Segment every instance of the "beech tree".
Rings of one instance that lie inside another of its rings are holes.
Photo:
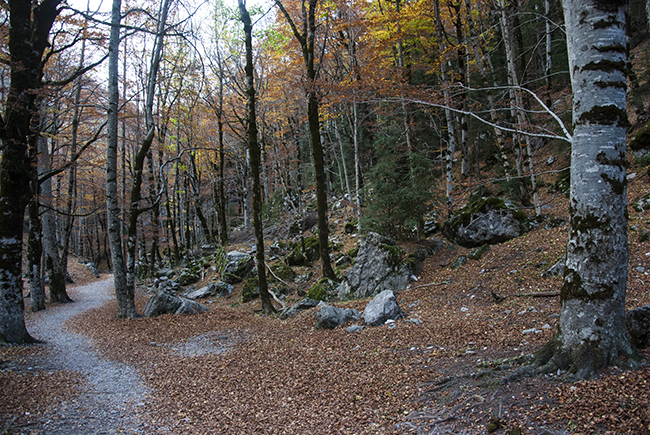
[[[25,209],[31,195],[30,176],[34,155],[29,150],[36,146],[36,135],[32,128],[38,124],[38,104],[43,74],[43,56],[49,44],[48,37],[53,24],[60,11],[59,6],[62,0],[45,0],[38,2],[19,0],[9,0],[8,4],[9,16],[9,46],[10,84],[4,107],[5,113],[0,118],[0,253],[0,341],[15,343],[34,342],[25,328],[22,274],[22,240]]]
[[[626,1],[606,2],[595,0],[563,0],[573,97],[573,124],[571,167],[570,228],[564,279],[561,291],[561,312],[556,334],[538,355],[535,364],[544,372],[567,371],[577,378],[588,378],[605,366],[635,367],[639,358],[637,351],[631,345],[625,324],[625,300],[628,269],[628,251],[626,205],[626,131],[628,124],[626,109],[626,82],[628,65],[626,43]]]
[[[111,16],[111,29],[109,41],[108,96],[108,132],[106,152],[106,193],[108,224],[108,235],[110,243],[116,297],[118,302],[118,317],[123,318],[133,318],[137,316],[134,301],[133,288],[127,285],[126,264],[124,257],[122,241],[122,224],[120,218],[120,211],[117,188],[117,155],[118,133],[118,105],[119,101],[118,78],[118,69],[121,11],[121,0],[113,0]]]

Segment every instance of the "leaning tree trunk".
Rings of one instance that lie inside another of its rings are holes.
[[[252,28],[251,19],[243,0],[239,0],[238,3],[242,21],[244,25],[246,53],[246,63],[245,67],[246,77],[246,88],[248,111],[248,120],[247,132],[251,166],[251,173],[253,184],[253,223],[256,241],[256,258],[259,289],[262,309],[265,314],[272,314],[276,311],[271,301],[266,276],[264,252],[264,244],[262,218],[262,208],[260,178],[260,166],[261,156],[259,144],[257,137],[256,112],[255,102],[256,98],[254,80],[252,42]]]
[[[631,345],[625,324],[625,300],[628,269],[628,253],[626,203],[626,131],[628,124],[626,112],[626,2],[610,3],[593,0],[563,0],[573,92],[573,117],[574,127],[571,162],[571,214],[567,258],[561,295],[560,320],[554,337],[538,355],[536,364],[545,372],[567,370],[578,378],[590,377],[598,370],[609,365],[636,366],[639,356]]]

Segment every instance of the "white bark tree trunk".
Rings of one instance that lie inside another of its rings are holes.
[[[561,309],[558,327],[555,336],[539,354],[537,364],[542,366],[542,371],[567,370],[578,378],[592,377],[598,369],[612,365],[632,367],[637,364],[638,354],[630,343],[625,324],[625,300],[628,269],[628,252],[626,206],[626,130],[628,123],[626,113],[626,2],[608,3],[596,0],[563,0],[573,95],[573,113],[574,127],[571,163],[571,221],[563,286],[561,292]]]
[[[446,157],[446,194],[448,205],[453,205],[453,179],[452,175],[453,157],[455,150],[455,143],[456,141],[451,110],[444,108],[445,116],[447,124],[448,134]],[[444,35],[440,13],[439,0],[435,0],[434,4],[435,15],[439,44],[440,55],[444,52]],[[441,61],[441,85],[443,89],[443,95],[446,107],[450,107],[451,100],[445,60]]]
[[[108,130],[106,159],[107,211],[109,240],[110,244],[116,296],[118,303],[118,317],[123,318],[132,318],[137,316],[135,308],[133,290],[127,286],[126,268],[122,243],[122,226],[120,216],[120,207],[118,198],[117,183],[118,105],[119,101],[118,80],[118,68],[121,0],[113,0],[111,19],[111,29],[109,42],[108,103]]]

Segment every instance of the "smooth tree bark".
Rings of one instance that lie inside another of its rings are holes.
[[[126,266],[122,242],[122,225],[120,217],[120,208],[118,196],[117,181],[118,116],[119,95],[118,84],[118,70],[121,11],[121,0],[113,0],[111,16],[111,28],[109,41],[108,98],[106,166],[106,188],[108,232],[113,270],[115,291],[118,304],[118,317],[123,318],[133,318],[137,317],[134,301],[134,291],[127,284]]]
[[[302,0],[302,31],[300,31],[280,0],[274,0],[285,17],[296,39],[300,44],[307,75],[307,94],[308,106],[307,110],[310,139],[316,184],[319,246],[322,273],[324,277],[337,281],[329,256],[329,241],[328,212],[324,155],[320,132],[319,103],[319,97],[316,85],[318,74],[315,62],[316,14],[318,0]]]
[[[27,274],[29,278],[30,298],[31,311],[34,312],[40,311],[45,309],[45,291],[42,273],[42,228],[39,203],[38,198],[40,191],[40,187],[38,177],[38,165],[32,165],[32,178],[30,182],[33,195],[28,205],[29,232],[28,237],[27,262]]]
[[[142,199],[142,186],[145,163],[145,159],[149,154],[155,135],[155,126],[153,114],[153,107],[158,73],[160,65],[164,41],[166,23],[169,9],[172,0],[163,0],[160,7],[157,31],[151,58],[147,81],[144,112],[146,132],[133,162],[133,177],[130,195],[127,235],[127,259],[126,264],[128,293],[133,295],[135,284],[135,265],[137,242],[137,229],[139,216],[143,213],[152,209],[151,204],[143,207],[140,203]]]
[[[447,125],[447,144],[445,157],[446,167],[446,192],[447,202],[450,207],[453,203],[453,179],[452,175],[453,157],[455,150],[456,139],[452,113],[449,107],[451,107],[451,99],[449,87],[449,82],[447,74],[447,66],[445,61],[441,61],[441,84],[445,106],[444,112]],[[440,13],[440,4],[439,0],[434,0],[434,8],[440,55],[445,51],[444,41],[445,41],[443,26]]]
[[[477,30],[472,17],[472,7],[471,0],[465,0],[465,2],[470,40],[475,61],[483,83],[488,83],[488,73],[491,69],[485,59],[479,47]],[[493,127],[493,131],[497,142],[501,163],[503,167],[506,180],[510,181],[510,164],[503,131],[497,127]],[[494,96],[492,92],[487,92],[488,108],[490,115],[490,119],[493,124],[497,125],[499,121]],[[494,79],[494,74],[491,74],[493,84],[496,88],[497,85]],[[478,150],[474,153],[478,156]]]
[[[67,269],[62,262],[57,235],[57,223],[54,208],[52,184],[52,179],[49,177],[41,182],[41,202],[44,206],[42,217],[43,264],[49,278],[49,285],[50,301],[53,303],[68,303],[73,301],[67,294],[65,278]],[[48,149],[48,144],[45,137],[39,137],[38,142],[38,147],[41,157],[41,168],[44,174],[51,171],[51,154]]]
[[[49,44],[48,39],[52,25],[59,13],[58,7],[62,0],[44,0],[39,3],[22,0],[9,0],[7,4],[9,13],[8,42],[10,82],[4,107],[5,111],[0,120],[0,214],[0,267],[0,341],[15,343],[26,343],[34,341],[25,328],[22,274],[22,243],[25,209],[31,197],[30,173],[33,160],[28,149],[35,146],[35,133],[31,127],[38,124],[38,99],[42,85],[44,53]]]
[[[628,62],[626,47],[626,17],[627,1],[605,2],[598,0],[563,0],[567,33],[569,62],[573,92],[573,120],[574,126],[571,161],[570,229],[561,299],[560,320],[554,337],[537,356],[536,364],[544,372],[568,371],[577,378],[589,378],[605,366],[636,367],[640,356],[632,346],[625,325],[625,301],[628,270],[628,250],[626,204],[626,130],[629,124],[626,113],[626,74]]]
[[[508,14],[509,5],[507,5],[505,0],[500,0],[499,4],[500,8],[501,29],[506,53],[507,74],[508,78],[511,112],[512,118],[516,120],[516,129],[522,131],[524,130],[527,123],[523,108],[524,103],[516,66],[516,54],[513,31],[512,30],[512,14]],[[529,194],[525,182],[524,176],[525,166],[527,166],[530,173],[531,186],[533,191],[533,201],[537,217],[541,215],[541,209],[539,201],[539,195],[532,157],[532,150],[531,137],[527,135],[514,134],[513,137],[517,153],[517,168],[521,193],[521,200],[525,205],[529,200]]]
[[[262,309],[265,314],[272,314],[276,312],[271,300],[266,277],[266,271],[264,253],[264,243],[262,219],[262,205],[260,179],[261,153],[258,138],[258,133],[256,117],[256,94],[254,82],[252,39],[252,25],[250,15],[246,8],[245,0],[238,0],[238,4],[242,22],[244,26],[246,54],[246,63],[245,67],[247,103],[247,135],[250,158],[251,175],[253,184],[252,188],[253,204],[253,224],[256,241],[256,260],[258,279],[258,284]]]

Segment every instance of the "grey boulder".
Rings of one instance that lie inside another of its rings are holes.
[[[284,309],[280,314],[280,318],[284,320],[297,314],[302,311],[318,306],[319,301],[313,299],[306,297],[294,305],[290,307]]]
[[[354,309],[344,309],[331,306],[321,302],[318,306],[317,315],[316,313],[317,321],[315,327],[317,329],[333,329],[345,323],[350,320],[358,320],[360,316],[359,311]]]
[[[480,199],[463,207],[446,221],[442,228],[443,235],[452,242],[464,247],[471,248],[479,247],[485,244],[495,244],[504,242],[520,236],[530,229],[530,222],[526,215],[517,208],[511,201],[493,197]]]
[[[365,323],[370,326],[378,326],[383,324],[388,320],[395,320],[402,317],[402,312],[398,304],[395,296],[392,290],[385,290],[372,299],[366,307],[363,314],[363,318]]]
[[[339,300],[354,299],[361,299],[374,296],[385,290],[398,290],[406,287],[415,271],[413,263],[404,261],[405,252],[400,248],[396,246],[393,240],[371,232],[362,241],[354,264],[343,273],[343,278],[337,290]]]
[[[204,311],[208,311],[208,308],[203,305],[185,298],[179,297],[165,289],[159,289],[154,296],[149,299],[145,305],[144,314],[147,317],[155,317],[162,314],[192,314]]]

